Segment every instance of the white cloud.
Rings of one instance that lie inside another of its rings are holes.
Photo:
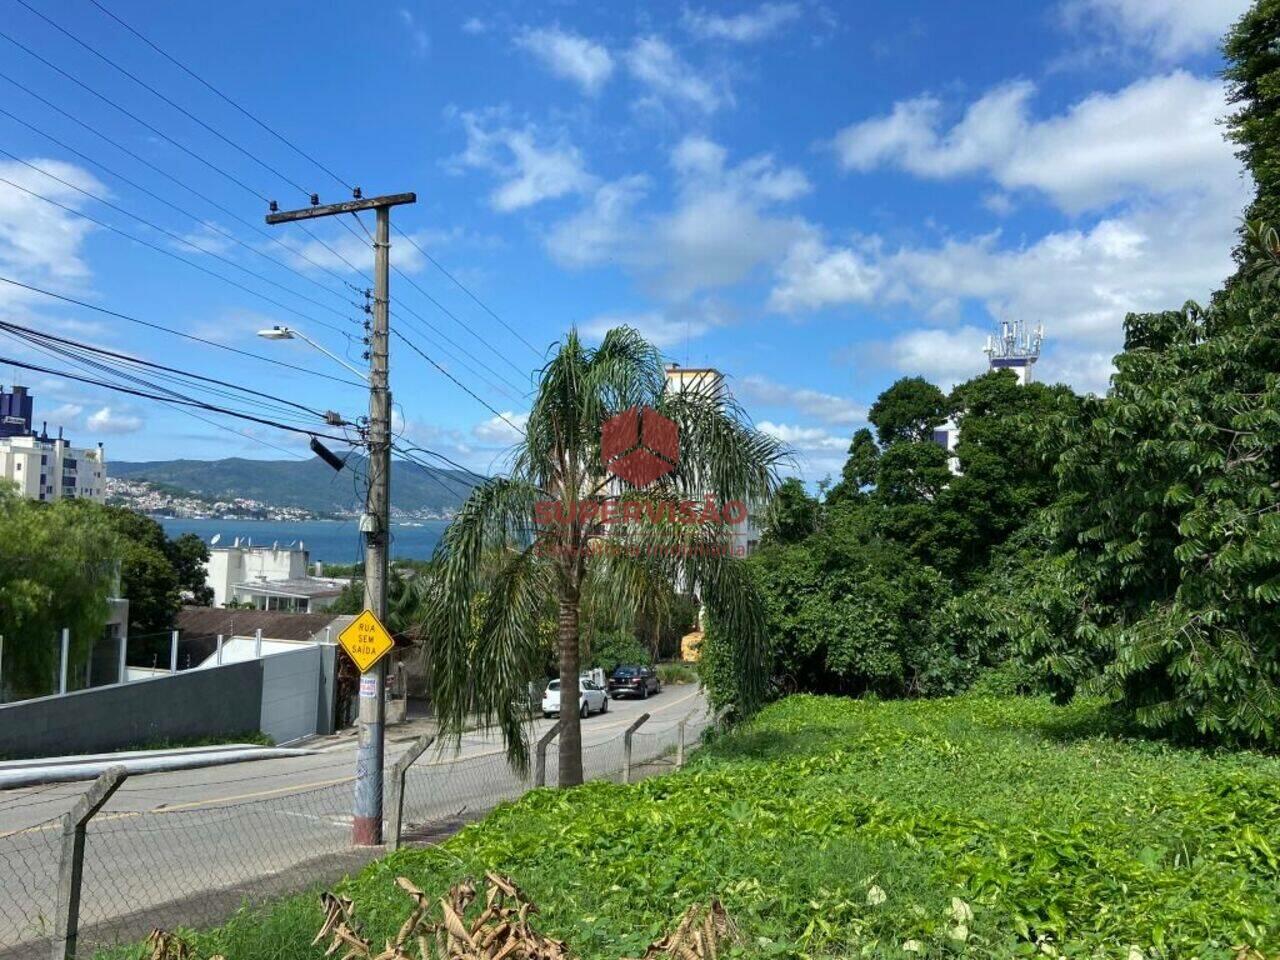
[[[791,445],[800,451],[842,451],[848,448],[849,439],[841,436],[834,435],[822,428],[776,423],[766,420],[758,423],[757,428],[762,432]]]
[[[461,26],[462,31],[470,35],[479,35],[485,33],[489,28],[488,24],[479,18],[473,16],[464,21]]]
[[[531,53],[557,76],[572,81],[588,94],[597,94],[611,76],[614,68],[613,58],[605,47],[582,36],[556,27],[524,30],[517,38],[517,44]]]
[[[589,337],[600,339],[613,327],[628,326],[637,330],[651,343],[661,349],[675,347],[702,336],[715,327],[724,324],[724,318],[713,309],[693,305],[667,311],[656,310],[628,313],[613,313],[596,316],[583,324],[582,330]]]
[[[1211,179],[1239,177],[1239,166],[1217,123],[1227,110],[1221,82],[1177,71],[1138,81],[1116,93],[1092,93],[1055,117],[1036,121],[1029,116],[1029,103],[1035,88],[1027,81],[999,86],[969,106],[961,120],[948,130],[940,131],[942,104],[930,96],[897,103],[889,115],[856,123],[840,131],[834,142],[839,160],[845,169],[863,171],[892,164],[922,177],[943,178],[984,172],[1006,190],[1027,189],[1040,191],[1068,213],[1096,209],[1137,193],[1161,194],[1199,188]]]
[[[727,90],[718,90],[715,85],[700,75],[662,38],[651,35],[636,38],[625,57],[628,68],[636,79],[651,90],[654,95],[662,100],[692,107],[704,113],[712,113],[731,98]]]
[[[740,379],[734,391],[745,400],[772,406],[787,407],[830,424],[856,424],[865,422],[867,409],[847,398],[806,388],[797,388],[780,384],[762,376],[752,375]]]
[[[6,183],[0,183],[0,264],[8,275],[28,283],[61,287],[81,285],[91,272],[83,259],[83,243],[94,227],[89,222]],[[19,187],[38,193],[76,211],[85,204],[84,195],[16,161],[0,162],[0,177]],[[29,162],[61,179],[100,196],[110,196],[104,185],[81,167],[55,160],[32,157]],[[6,284],[0,292],[0,303],[10,303],[26,297]]]
[[[546,244],[549,252],[557,262],[570,267],[582,267],[603,262],[625,255],[625,246],[633,240],[635,207],[647,192],[649,181],[644,175],[633,175],[599,186],[595,191],[588,205],[577,213],[555,225],[547,235]]]
[[[481,442],[491,444],[511,445],[522,439],[523,433],[516,428],[523,428],[528,420],[529,412],[502,411],[501,416],[494,416],[472,427],[472,434]]]
[[[535,205],[545,200],[587,190],[594,186],[596,179],[586,172],[580,152],[563,137],[551,143],[543,142],[540,132],[532,123],[517,128],[502,123],[499,115],[465,112],[460,115],[467,134],[467,145],[463,153],[452,159],[455,166],[487,170],[503,180],[490,195],[490,206],[501,212],[511,212]]]
[[[406,8],[401,7],[397,11],[410,43],[414,55],[420,58],[425,56],[430,51],[430,37],[426,30],[420,25],[412,12]]]
[[[103,434],[123,434],[136,432],[143,428],[143,421],[140,417],[120,411],[109,406],[103,406],[90,415],[86,421],[87,428],[93,432]]]
[[[1207,52],[1216,47],[1227,30],[1251,6],[1251,0],[1066,0],[1063,9],[1069,23],[1098,32],[1127,46],[1143,47],[1159,60],[1172,61],[1189,54]]]
[[[774,208],[808,193],[811,184],[798,168],[779,165],[771,155],[755,156],[733,167],[727,163],[727,150],[705,137],[690,136],[682,140],[671,152],[671,164],[676,174],[677,197],[674,206],[665,212],[637,215],[634,209],[648,187],[645,178],[625,178],[599,188],[586,208],[554,226],[547,237],[548,249],[560,263],[577,267],[616,263],[641,274],[652,293],[670,301],[682,301],[701,291],[738,283],[761,265],[774,265],[808,229],[800,218],[780,215]]]
[[[765,39],[787,24],[801,17],[801,9],[798,3],[766,2],[751,11],[729,16],[703,10],[685,9],[682,18],[682,25],[693,34],[702,38],[728,41],[738,43],[752,43]]]
[[[789,312],[805,309],[814,309],[833,304],[871,301],[882,284],[882,272],[860,252],[847,248],[832,249],[825,247],[815,235],[803,237],[792,246],[780,269],[776,284],[770,295],[769,304],[772,309]]]
[[[974,327],[966,326],[956,329],[920,329],[911,331],[896,338],[887,345],[886,358],[893,368],[906,375],[918,375],[947,387],[983,372],[987,362],[981,351],[985,342],[986,332]]]

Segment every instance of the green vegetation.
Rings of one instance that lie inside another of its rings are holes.
[[[422,622],[416,632],[424,644],[431,698],[443,733],[457,735],[473,715],[500,727],[512,761],[526,762],[527,685],[544,669],[546,653],[542,630],[553,602],[561,699],[575,702],[582,660],[584,611],[606,610],[612,622],[660,622],[675,581],[692,582],[706,608],[727,627],[725,649],[736,702],[747,713],[763,700],[764,621],[760,596],[739,562],[727,553],[728,522],[719,505],[765,502],[777,486],[776,466],[787,454],[782,443],[755,430],[731,397],[719,390],[669,391],[661,354],[632,328],[618,327],[590,349],[572,329],[545,367],[508,476],[477,486],[442,537],[433,580],[422,592]],[[679,458],[664,474],[612,494],[601,435],[620,431],[624,451],[642,434],[653,439],[669,427],[678,430]],[[581,737],[577,713],[563,715],[558,739],[559,784],[582,783]]]
[[[699,682],[698,673],[693,665],[681,663],[659,663],[656,668],[659,680],[663,685],[674,684],[691,684]]]
[[[540,907],[540,929],[567,940],[585,958],[635,957],[692,902],[718,895],[745,930],[751,956],[984,957],[1048,956],[1232,959],[1243,944],[1270,955],[1280,949],[1280,863],[1273,845],[1280,823],[1280,761],[1248,753],[1215,754],[1126,739],[1105,707],[1083,700],[1063,709],[1043,699],[962,699],[878,702],[801,696],[771,706],[753,721],[695,754],[688,770],[628,787],[599,782],[572,791],[538,790],[438,846],[395,853],[343,884],[376,944],[395,933],[406,909],[391,880],[401,874],[437,896],[456,880],[492,869],[512,875]],[[308,894],[244,916],[196,939],[203,954],[300,960],[320,956],[309,943],[322,918],[317,898]]]
[[[153,750],[172,750],[208,746],[217,746],[225,744],[249,744],[267,747],[276,746],[272,738],[258,730],[251,730],[215,736],[158,739],[119,746],[114,752]]]
[[[6,484],[0,484],[0,635],[5,636],[5,688],[11,699],[49,694],[57,668],[58,638],[63,627],[71,631],[69,682],[72,689],[83,683],[83,673],[95,641],[102,635],[108,613],[107,598],[114,595],[128,597],[131,635],[142,637],[169,628],[185,595],[189,602],[209,603],[213,592],[206,586],[203,565],[209,553],[199,537],[189,534],[170,540],[158,522],[123,508],[99,505],[85,500],[32,501],[21,498]]]
[[[944,393],[920,378],[903,378],[883,393],[868,413],[876,434],[863,429],[853,437],[841,476],[819,503],[796,484],[785,483],[769,514],[763,549],[749,564],[767,602],[773,689],[914,697],[964,690],[985,668],[1006,663],[1021,689],[1103,696],[1153,735],[1224,745],[1280,747],[1280,461],[1280,237],[1274,228],[1280,215],[1280,57],[1275,42],[1280,0],[1259,0],[1226,40],[1230,94],[1236,109],[1228,124],[1259,189],[1237,254],[1242,268],[1206,305],[1125,317],[1125,340],[1107,396],[1077,397],[1064,387],[1018,386],[1010,373],[988,373]],[[704,676],[717,704],[734,703],[735,693],[720,650],[733,633],[713,620],[704,649]],[[950,417],[960,429],[954,464],[930,433]]]

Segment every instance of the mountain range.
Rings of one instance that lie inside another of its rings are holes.
[[[260,460],[233,458],[217,460],[117,461],[109,462],[106,470],[111,477],[146,481],[216,499],[248,498],[276,506],[298,508],[325,515],[357,515],[364,505],[363,479],[366,475],[366,460],[353,455],[338,473],[318,457],[307,460]],[[391,480],[392,514],[407,517],[451,516],[466,498],[478,477],[460,470],[432,469],[403,460],[393,460]]]

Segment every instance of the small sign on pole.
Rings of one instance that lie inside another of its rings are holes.
[[[366,673],[394,648],[394,640],[372,611],[365,610],[339,634],[339,643],[348,654],[361,673]]]

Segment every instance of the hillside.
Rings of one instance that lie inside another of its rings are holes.
[[[295,507],[321,514],[357,515],[363,500],[359,478],[364,476],[364,461],[353,457],[344,470],[336,473],[318,457],[306,461],[260,460],[233,458],[212,461],[184,460],[137,462],[114,461],[108,464],[108,474],[116,479],[145,480],[216,499],[245,498],[280,507]],[[395,515],[417,517],[452,515],[473,485],[474,478],[458,470],[429,470],[416,464],[395,460],[392,469],[392,504]]]

